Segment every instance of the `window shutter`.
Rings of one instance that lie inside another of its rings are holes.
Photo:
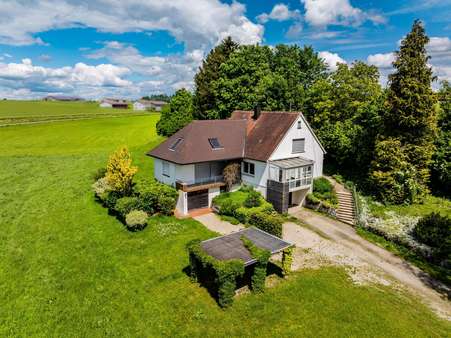
[[[292,149],[292,153],[301,153],[305,151],[305,139],[293,139]]]

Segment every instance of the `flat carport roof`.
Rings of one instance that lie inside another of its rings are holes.
[[[241,239],[243,236],[252,242],[253,244],[262,249],[268,250],[272,254],[280,252],[292,246],[292,244],[255,227],[251,227],[226,235],[206,240],[201,243],[202,249],[209,255],[219,260],[224,260],[239,259],[243,261],[245,266],[251,265],[257,261],[253,258]]]

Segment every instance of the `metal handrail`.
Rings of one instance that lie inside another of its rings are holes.
[[[205,184],[210,183],[214,183],[223,182],[224,179],[222,175],[217,175],[219,176],[214,176],[202,178],[200,178],[192,180],[188,180],[182,181],[183,180],[178,180],[178,182],[184,184],[188,186],[195,185]]]

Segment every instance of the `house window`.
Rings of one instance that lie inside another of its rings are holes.
[[[301,139],[293,139],[292,144],[292,153],[301,153],[305,152],[305,139],[303,138]]]
[[[169,162],[163,161],[162,166],[162,175],[168,177],[170,177],[170,167]]]
[[[297,129],[302,129],[302,121],[300,120],[298,120],[297,125]]]
[[[255,164],[250,162],[243,161],[243,173],[249,175],[254,176],[255,174]]]

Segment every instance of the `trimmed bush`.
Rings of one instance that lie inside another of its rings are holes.
[[[102,193],[101,200],[103,201],[103,205],[108,208],[108,209],[113,211],[115,207],[117,200],[124,196],[120,192],[114,191],[109,191],[103,194]]]
[[[105,177],[101,177],[94,182],[92,186],[93,190],[97,197],[98,197],[103,200],[102,196],[106,195],[104,194],[112,190],[112,188]]]
[[[150,182],[146,182],[145,184],[137,184],[134,189],[135,195],[139,198],[140,202],[140,208],[150,214],[153,214],[159,212],[167,215],[171,215],[176,206],[178,195],[176,189],[167,185],[154,181]]]
[[[122,197],[117,200],[114,209],[118,214],[120,216],[125,219],[125,216],[133,210],[136,210],[140,208],[140,202],[138,198],[136,197]]]
[[[261,201],[262,197],[260,193],[254,190],[250,190],[252,191],[249,191],[248,195],[244,202],[244,206],[248,208],[251,208],[260,206],[262,202]]]
[[[141,210],[131,210],[126,216],[125,221],[126,219],[126,224],[129,229],[134,231],[142,229],[147,223],[148,217],[147,213]]]
[[[432,213],[420,219],[413,230],[414,237],[419,241],[433,248],[434,252],[434,258],[439,260],[444,259],[451,259],[451,218],[444,216],[442,216],[438,213]]]
[[[219,212],[221,215],[225,215],[232,216],[232,217],[236,214],[236,210],[240,207],[240,204],[234,200],[228,199],[222,202],[220,206]]]
[[[259,293],[264,292],[265,286],[265,282],[267,271],[267,266],[269,259],[271,255],[270,251],[259,248],[253,244],[253,242],[243,236],[241,239],[244,245],[249,251],[252,257],[257,260],[253,268],[253,273],[251,279],[251,288],[253,292]]]
[[[282,226],[283,220],[281,216],[276,213],[269,214],[262,212],[258,212],[250,215],[249,220],[249,224],[278,237],[282,237]]]
[[[312,205],[316,205],[320,204],[321,201],[316,196],[311,193],[309,193],[308,195],[307,193],[306,199],[307,203]]]

